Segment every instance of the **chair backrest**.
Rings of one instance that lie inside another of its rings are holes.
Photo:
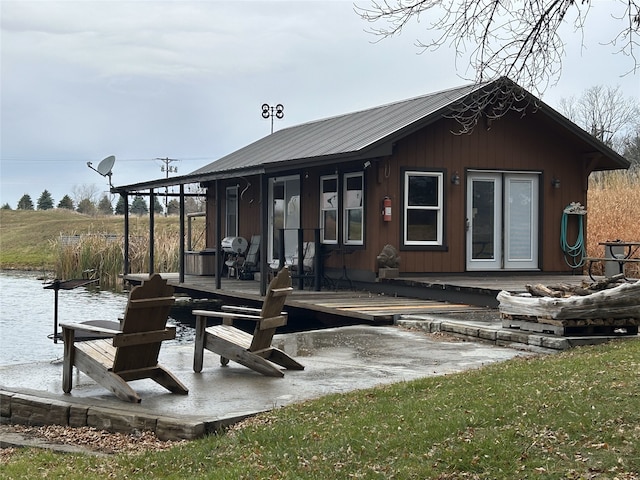
[[[288,268],[284,266],[269,284],[260,314],[261,319],[268,319],[280,316],[284,307],[285,302],[288,295],[292,291],[291,282],[291,276]],[[272,339],[277,327],[266,328],[258,322],[255,329],[250,349],[252,351],[268,348],[271,344]]]
[[[245,267],[254,267],[258,265],[259,261],[260,236],[261,235],[252,235],[250,243],[244,262]]]
[[[153,274],[150,278],[131,290],[121,327],[123,334],[134,334],[164,330],[171,308],[175,301],[174,290],[159,274]],[[162,341],[158,340],[147,343],[138,342],[134,345],[117,347],[114,363],[113,370],[117,371],[148,367],[156,365]]]
[[[305,271],[313,271],[315,252],[315,242],[305,242],[304,250],[303,265]]]

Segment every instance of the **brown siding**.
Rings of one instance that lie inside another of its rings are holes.
[[[546,124],[538,121],[535,115],[521,117],[513,115],[492,123],[489,131],[481,125],[468,135],[458,135],[451,133],[457,127],[453,121],[443,120],[398,142],[392,159],[384,159],[377,164],[376,175],[368,176],[368,209],[380,210],[382,198],[387,195],[391,196],[394,205],[392,222],[383,222],[380,215],[370,215],[367,227],[367,247],[369,263],[361,260],[352,266],[360,268],[375,268],[375,256],[387,242],[401,249],[402,222],[401,168],[445,168],[445,201],[446,205],[445,230],[446,251],[428,250],[402,250],[401,273],[465,272],[465,239],[466,173],[468,169],[480,169],[528,171],[542,172],[540,179],[540,264],[543,271],[568,271],[560,246],[560,225],[563,208],[571,202],[586,202],[586,193],[583,186],[586,173],[582,159],[574,145],[569,145],[563,135]],[[450,178],[455,171],[461,176],[461,185],[451,185]],[[561,180],[561,189],[554,189],[550,184],[554,176]],[[570,231],[570,240],[575,237],[575,231]],[[385,170],[391,175],[385,176]]]
[[[482,123],[469,135],[453,135],[458,125],[452,120],[442,120],[397,142],[392,156],[374,160],[365,173],[365,211],[366,217],[365,248],[357,248],[345,258],[348,268],[377,272],[376,256],[387,243],[400,249],[402,273],[465,272],[465,233],[466,177],[469,169],[509,170],[540,172],[540,266],[544,272],[569,271],[560,248],[560,225],[563,209],[571,202],[586,203],[587,166],[579,145],[567,139],[566,133],[540,115],[530,114],[523,117],[515,114],[491,123],[489,130]],[[445,249],[405,250],[401,249],[402,221],[402,171],[406,168],[443,170],[445,203]],[[260,177],[254,176],[219,183],[223,215],[224,211],[224,187],[237,184],[242,195],[239,204],[239,234],[249,240],[253,234],[267,234],[260,231],[260,210],[267,199],[267,192],[260,192]],[[296,171],[301,177],[301,224],[303,229],[314,229],[319,227],[319,177],[338,170],[342,174],[349,165],[339,163]],[[208,246],[214,246],[215,205],[212,185],[209,189],[207,231]],[[392,222],[384,222],[381,214],[383,198],[391,197],[393,205]],[[342,267],[342,257],[338,255],[325,255],[325,265],[337,268]],[[450,178],[455,171],[460,175],[460,185],[452,185]],[[550,183],[553,176],[560,179],[561,187],[555,190]],[[305,240],[312,240],[312,232],[305,231]],[[575,229],[571,226],[570,241],[575,240]],[[352,167],[361,168],[363,162],[356,162]]]

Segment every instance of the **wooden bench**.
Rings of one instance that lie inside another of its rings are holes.
[[[588,261],[588,273],[591,279],[595,281],[592,271],[593,264],[599,262],[616,262],[619,264],[620,272],[624,275],[624,265],[628,263],[640,263],[640,258],[627,258],[619,256],[614,258],[594,257],[585,257],[584,261],[586,265]]]

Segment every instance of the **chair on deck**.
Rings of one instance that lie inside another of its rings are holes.
[[[252,279],[253,277],[252,273],[258,271],[260,267],[259,262],[260,258],[260,254],[259,250],[260,246],[260,235],[252,235],[246,255],[242,263],[239,267],[239,279]]]
[[[287,295],[292,291],[290,272],[284,267],[270,283],[261,309],[243,307],[223,306],[221,311],[194,310],[193,313],[196,317],[196,336],[193,368],[195,372],[202,372],[204,349],[209,350],[220,355],[221,365],[227,365],[232,360],[267,376],[281,377],[285,375],[274,363],[288,369],[303,370],[304,366],[300,364],[284,352],[270,345],[277,327],[287,325],[287,314],[282,311]],[[252,335],[233,326],[233,320],[249,320],[255,322],[255,328]],[[207,317],[222,318],[223,324],[206,328]]]
[[[269,267],[274,275],[282,268],[285,266],[291,270],[292,274],[296,274],[299,266],[299,253],[297,245],[292,245],[289,250],[285,251],[282,259],[275,259],[269,263]],[[315,242],[303,242],[302,245],[303,263],[302,261],[304,273],[308,273],[313,271],[314,266],[315,246]]]
[[[64,344],[63,389],[66,394],[72,390],[72,371],[74,366],[111,391],[119,398],[125,401],[140,402],[142,398],[126,383],[134,380],[150,378],[174,393],[187,394],[189,390],[166,369],[158,364],[158,357],[162,341],[175,338],[175,327],[165,327],[171,306],[174,304],[173,290],[160,275],[154,274],[140,286],[136,286],[131,290],[125,312],[118,331],[84,323],[62,323]],[[76,330],[105,334],[110,334],[112,338],[80,342],[75,341]]]

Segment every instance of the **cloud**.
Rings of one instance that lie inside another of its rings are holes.
[[[2,0],[1,5],[1,175],[0,202],[15,204],[26,188],[34,198],[46,187],[57,201],[76,184],[101,182],[96,173],[86,168],[86,161],[98,162],[110,153],[117,156],[113,182],[118,185],[162,177],[156,157],[179,158],[180,173],[186,173],[270,133],[270,121],[259,116],[262,103],[285,104],[285,119],[275,121],[275,129],[411,97],[466,83],[458,74],[464,72],[464,64],[456,65],[456,53],[446,48],[419,55],[414,40],[426,38],[425,23],[409,25],[401,36],[375,43],[376,38],[365,32],[369,26],[354,13],[352,1],[58,1]],[[578,36],[568,37],[567,56],[560,84],[549,89],[547,101],[574,94],[597,83],[621,83],[626,93],[640,95],[637,77],[618,77],[624,57],[611,55],[611,49],[587,39],[587,51],[580,52]],[[606,28],[602,14],[594,18],[598,33]]]

